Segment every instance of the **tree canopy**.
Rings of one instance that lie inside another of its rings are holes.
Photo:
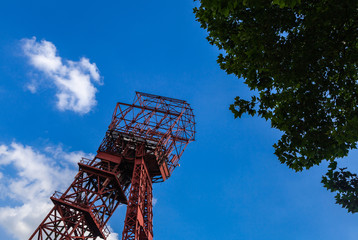
[[[280,141],[274,144],[275,153],[280,161],[296,171],[307,169],[326,160],[330,162],[327,174],[323,177],[322,182],[326,188],[337,193],[335,201],[353,213],[358,211],[358,176],[344,168],[337,169],[337,160],[348,155],[349,151],[357,148],[358,134],[358,90],[357,75],[358,45],[357,41],[358,31],[358,1],[354,0],[219,0],[199,0],[199,6],[193,10],[197,20],[208,33],[207,41],[225,51],[220,54],[217,61],[222,69],[241,78],[254,93],[251,99],[243,99],[238,95],[230,108],[236,118],[240,118],[242,114],[257,115],[271,122],[272,127],[283,131]]]

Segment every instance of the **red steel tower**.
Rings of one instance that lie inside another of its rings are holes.
[[[144,93],[137,92],[133,104],[117,103],[110,125],[94,159],[83,159],[78,163],[79,171],[70,187],[63,193],[55,192],[51,198],[54,206],[30,238],[30,240],[62,240],[107,238],[109,234],[106,224],[119,204],[127,204],[127,209],[122,240],[153,240],[152,183],[162,182],[170,177],[188,143],[195,140],[195,123],[193,111],[186,101]]]

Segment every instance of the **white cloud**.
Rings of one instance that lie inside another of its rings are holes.
[[[29,63],[36,69],[44,73],[48,80],[56,87],[57,91],[56,95],[57,99],[57,108],[63,111],[66,110],[70,110],[82,114],[88,113],[97,103],[95,96],[97,90],[94,84],[101,84],[101,79],[98,68],[95,63],[90,63],[89,59],[83,57],[79,61],[63,60],[59,55],[58,57],[56,46],[52,43],[46,40],[36,41],[35,37],[28,39],[22,39],[22,48],[25,54],[29,59]],[[36,92],[38,85],[33,82],[26,87],[33,93]]]
[[[37,88],[35,84],[33,83],[29,83],[31,84],[27,84],[27,86],[26,86],[28,90],[32,93],[36,93],[37,92]]]
[[[49,147],[44,148],[41,152],[31,147],[14,142],[10,146],[6,145],[0,145],[0,176],[2,176],[0,183],[0,188],[2,193],[1,198],[12,199],[19,204],[15,206],[0,206],[0,225],[10,233],[15,239],[27,239],[31,235],[53,206],[49,198],[56,189],[62,191],[69,186],[77,171],[75,164],[81,157],[91,158],[92,156],[81,151],[71,152],[64,151],[61,146]],[[12,168],[16,174],[8,175],[5,168]],[[114,232],[109,239],[118,239],[118,235]]]
[[[107,238],[107,240],[119,240],[119,238],[118,234],[113,232],[113,230],[109,225],[108,227],[111,233]],[[102,239],[98,238],[96,239],[100,240]]]

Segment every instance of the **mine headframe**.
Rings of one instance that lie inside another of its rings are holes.
[[[83,159],[78,163],[79,171],[74,180],[64,193],[55,192],[51,199],[55,205],[30,238],[30,240],[64,240],[79,239],[96,240],[99,238],[106,239],[109,234],[107,223],[119,204],[127,204],[127,209],[122,240],[153,240],[152,183],[164,181],[171,175],[188,143],[194,141],[195,131],[195,124],[193,112],[189,105],[186,101],[149,94],[137,92],[133,104],[117,103],[109,127],[94,159]]]

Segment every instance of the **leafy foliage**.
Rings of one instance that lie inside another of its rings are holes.
[[[226,52],[219,55],[217,60],[221,68],[228,73],[244,79],[249,88],[259,93],[246,101],[238,96],[230,107],[236,118],[245,113],[262,117],[271,122],[272,127],[281,130],[283,134],[280,140],[274,145],[275,153],[280,161],[296,171],[302,171],[327,160],[333,163],[339,158],[347,156],[349,150],[357,148],[358,134],[358,92],[357,75],[358,45],[357,41],[358,31],[358,2],[354,0],[275,0],[271,1],[259,0],[200,0],[200,6],[193,10],[202,28],[207,29],[209,42]],[[343,190],[344,182],[357,181],[357,176],[331,168],[323,180],[325,187],[337,193],[337,202],[352,212],[358,211],[354,204],[347,204],[344,199],[357,203],[358,199],[353,196],[353,188]]]
[[[337,167],[337,162],[333,162],[329,165],[329,169],[326,175],[322,177],[322,182],[326,188],[332,191],[338,191],[337,195],[335,196],[336,202],[342,205],[343,207],[348,209],[348,211],[353,213],[358,212],[358,181],[357,174],[352,173],[346,170],[346,168],[340,168],[339,171],[335,171]]]

